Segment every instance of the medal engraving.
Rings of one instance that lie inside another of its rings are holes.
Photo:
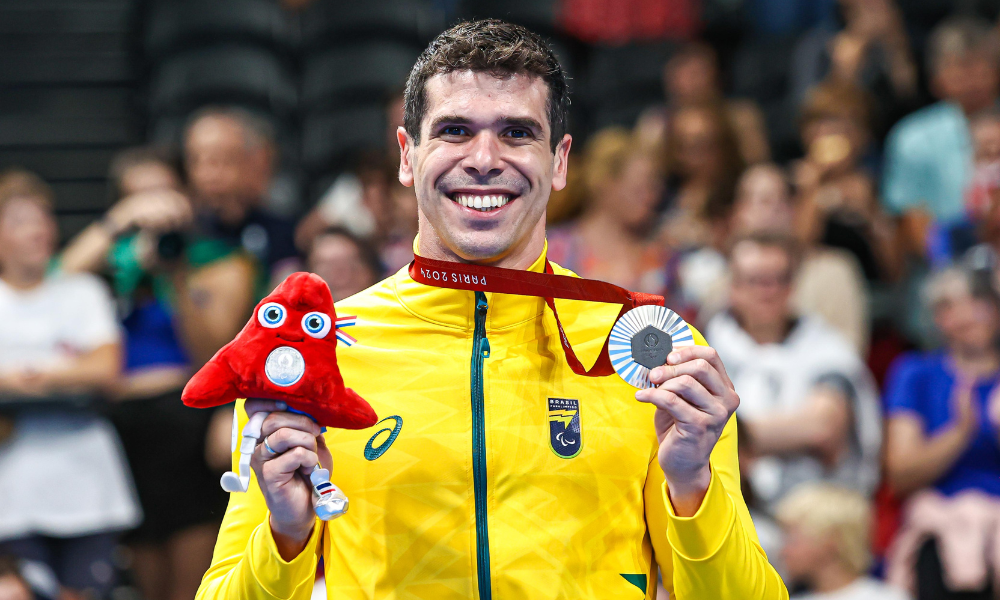
[[[670,334],[649,325],[638,332],[631,338],[631,351],[632,359],[637,363],[649,369],[664,365],[667,357],[673,346]]]

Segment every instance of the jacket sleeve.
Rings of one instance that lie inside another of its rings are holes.
[[[739,598],[743,600],[785,600],[789,597],[787,589],[760,546],[752,520],[741,493],[737,446],[737,421],[733,416],[726,426],[710,458],[712,477],[709,488],[698,511],[692,517],[678,517],[673,511],[664,477],[654,452],[644,489],[646,518],[656,560],[662,570],[664,586],[675,600],[691,600],[707,598]],[[703,345],[703,338],[697,332],[694,337]]]
[[[291,561],[283,561],[276,547],[268,522],[269,515],[263,496],[253,476],[247,493],[233,493],[220,529],[211,564],[202,581],[195,600],[308,600],[312,593],[318,561],[317,554],[324,523],[318,521],[304,551]],[[242,429],[247,420],[242,400],[237,403],[238,431]],[[234,468],[239,455],[234,454]]]

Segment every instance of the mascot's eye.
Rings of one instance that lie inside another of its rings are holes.
[[[315,338],[325,338],[331,329],[332,321],[330,317],[324,313],[318,312],[310,312],[303,317],[302,324],[303,330],[309,335]]]
[[[286,316],[286,310],[282,305],[275,302],[263,304],[258,311],[258,321],[263,327],[270,328],[276,328],[280,326],[284,323]]]

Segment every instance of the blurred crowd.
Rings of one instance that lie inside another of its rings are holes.
[[[548,257],[580,275],[667,297],[667,305],[698,326],[720,354],[739,394],[740,458],[744,490],[762,545],[796,597],[827,600],[1000,598],[1000,25],[980,9],[911,22],[896,0],[758,1],[760,19],[746,27],[791,39],[785,89],[741,95],[756,63],[672,20],[682,37],[662,67],[663,103],[647,107],[633,124],[598,128],[574,145],[569,185],[549,202]],[[185,117],[178,147],[137,147],[120,152],[109,165],[111,208],[60,248],[50,186],[30,171],[0,172],[0,444],[0,598],[103,598],[130,582],[133,598],[190,600],[207,566],[226,501],[217,479],[230,463],[231,407],[212,412],[185,408],[178,398],[189,375],[241,329],[256,302],[293,270],[310,270],[325,279],[337,301],[366,288],[410,262],[416,228],[416,198],[397,179],[401,94],[386,103],[385,151],[360,153],[328,182],[315,204],[294,220],[273,212],[271,199],[282,151],[271,122],[240,106],[204,106]],[[572,3],[580,12],[564,26],[585,40],[602,3]]]

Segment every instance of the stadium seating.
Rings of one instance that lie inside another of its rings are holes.
[[[37,171],[51,183],[57,194],[57,213],[63,238],[70,236],[108,206],[105,178],[108,160],[116,149],[141,140],[135,108],[136,77],[130,42],[136,8],[131,0],[30,0],[0,0],[0,169],[18,166]]]
[[[269,47],[280,52],[290,52],[295,42],[292,19],[277,3],[270,0],[188,0],[172,1],[160,1],[149,11],[145,20],[144,48],[148,58],[162,57],[199,47],[213,47],[225,42]]]

